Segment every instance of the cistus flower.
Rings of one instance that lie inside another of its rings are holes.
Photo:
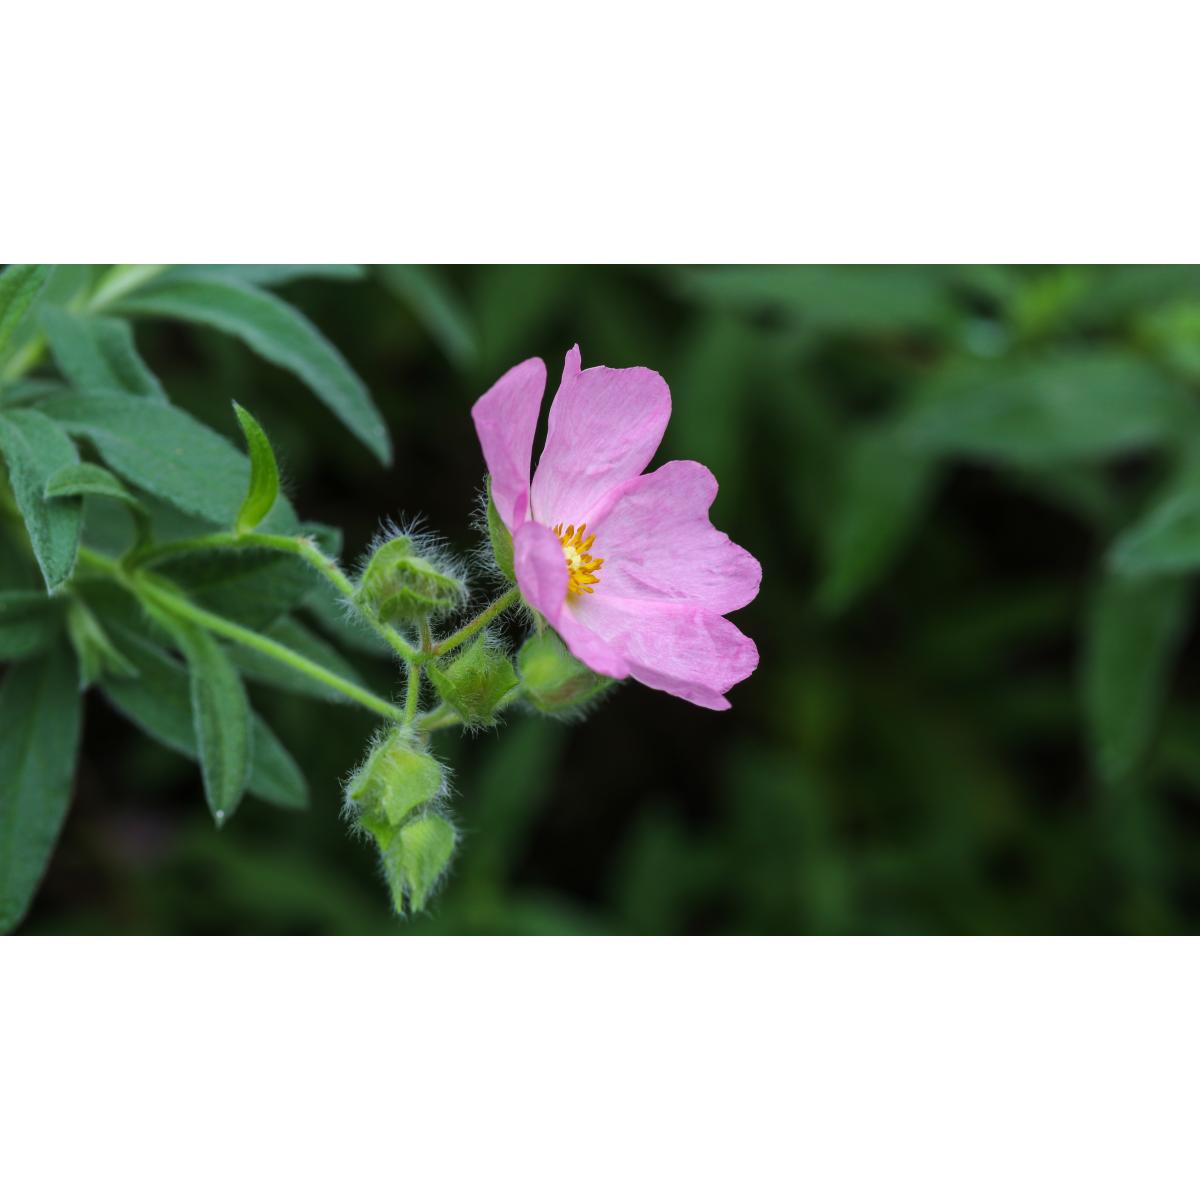
[[[549,413],[547,439],[530,482],[533,443],[546,381],[545,363],[534,357],[512,368],[474,404],[472,414],[490,475],[493,503],[513,538],[513,565],[522,596],[561,636],[572,654],[600,675],[637,681],[710,709],[730,708],[725,692],[752,673],[759,662],[756,646],[723,616],[748,604],[758,593],[762,569],[754,557],[712,526],[707,513],[718,490],[715,476],[699,462],[672,461],[647,474],[641,474],[659,446],[670,416],[671,396],[662,376],[644,367],[582,369],[578,345],[567,353],[563,376]]]

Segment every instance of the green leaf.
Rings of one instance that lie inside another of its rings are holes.
[[[710,306],[737,310],[776,312],[797,319],[819,333],[875,334],[901,330],[934,328],[946,322],[949,311],[946,293],[936,272],[918,267],[845,266],[790,266],[756,265],[690,268],[677,275],[683,294]]]
[[[347,699],[343,694],[269,656],[242,645],[231,645],[228,651],[245,679],[328,702],[345,703]],[[363,681],[353,666],[328,643],[293,617],[283,616],[265,627],[264,632],[273,639],[352,682],[363,685]]]
[[[126,393],[156,402],[166,402],[166,396],[159,382],[138,355],[129,323],[119,319],[77,314],[52,305],[44,305],[39,314],[42,327],[59,368],[70,383],[82,390],[109,390]]]
[[[206,798],[218,828],[230,818],[240,803],[249,779],[252,729],[249,706],[241,679],[221,645],[206,631],[179,619],[156,613],[155,617],[169,628],[188,664],[191,704]]]
[[[46,499],[45,484],[59,469],[78,463],[77,451],[65,432],[44,414],[35,410],[0,410],[0,451],[6,462],[15,499],[25,523],[34,553],[49,591],[53,592],[69,578],[74,567],[82,526],[82,501],[77,497]]]
[[[99,688],[114,707],[146,734],[176,752],[197,761],[199,757],[196,729],[193,719],[188,674],[184,667],[140,632],[114,625],[108,626],[113,642],[138,671],[137,679],[104,678]],[[261,799],[286,808],[304,808],[307,804],[307,787],[302,771],[261,717],[252,716],[252,762],[247,790]]]
[[[826,528],[824,575],[818,601],[827,612],[841,612],[867,590],[886,572],[903,548],[928,504],[934,479],[934,465],[927,456],[910,450],[890,429],[872,430],[858,435],[848,450],[843,465],[843,477]]]
[[[477,340],[473,325],[460,300],[448,286],[437,267],[417,265],[387,265],[379,268],[380,276],[391,291],[407,302],[450,361],[460,368],[470,366],[478,356]]]
[[[279,473],[274,453],[265,433],[252,415],[235,401],[233,406],[247,442],[251,468],[248,488],[235,522],[237,532],[247,532],[255,529],[268,514],[279,494]]]
[[[232,524],[246,494],[250,470],[248,460],[225,439],[183,411],[172,406],[146,404],[144,400],[109,391],[62,393],[44,402],[42,411],[65,426],[72,434],[87,438],[112,470],[140,488],[182,510],[226,528]],[[271,516],[271,527],[288,533],[295,528],[295,513],[283,497]]]
[[[141,503],[116,476],[101,466],[90,463],[78,462],[59,468],[46,482],[44,494],[47,499],[88,495],[103,496],[121,501],[132,508],[143,510]]]
[[[1200,488],[1186,485],[1161,499],[1149,512],[1121,535],[1110,552],[1109,563],[1112,569],[1124,575],[1133,576],[1180,573],[1200,568]]]
[[[1184,634],[1193,592],[1189,582],[1176,579],[1132,580],[1109,576],[1102,582],[1093,603],[1086,632],[1083,674],[1084,704],[1093,756],[1102,777],[1110,781],[1119,779],[1138,764],[1154,731],[1166,689],[1167,677]]]
[[[12,661],[27,658],[44,651],[59,635],[62,625],[62,611],[60,603],[43,592],[11,591],[0,591],[0,661]]]
[[[254,265],[247,264],[217,265],[196,264],[171,267],[168,275],[169,279],[208,278],[229,279],[266,288],[278,287],[300,279],[315,278],[348,282],[363,279],[366,272],[361,265],[339,264],[276,264]]]
[[[1078,351],[1051,359],[956,366],[936,377],[918,399],[918,405],[905,421],[905,435],[915,448],[942,455],[959,455],[1016,466],[1037,467],[1094,460],[1154,445],[1168,438],[1186,410],[1187,399],[1176,384],[1151,365],[1119,351]]]
[[[79,665],[81,688],[88,688],[108,673],[133,677],[137,674],[136,669],[112,643],[103,627],[86,604],[72,595],[67,614],[67,631]]]
[[[9,669],[0,688],[0,850],[0,933],[13,929],[23,918],[47,865],[69,807],[81,729],[82,702],[70,656],[61,647],[48,656],[20,663]]]
[[[235,280],[209,278],[163,280],[121,302],[124,312],[165,317],[206,324],[239,338],[262,357],[296,374],[385,465],[391,462],[391,444],[386,426],[362,382],[339,353],[301,312],[271,294]]]
[[[8,265],[0,275],[0,360],[2,360],[23,317],[37,296],[50,273],[50,267],[43,265]]]

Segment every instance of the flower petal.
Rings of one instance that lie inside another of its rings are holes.
[[[527,521],[516,530],[513,537],[514,559],[514,572],[524,600],[554,626],[563,607],[568,584],[568,574],[561,541],[551,530],[536,522]]]
[[[629,674],[642,683],[704,707],[721,710],[731,707],[723,694],[755,670],[759,657],[754,643],[725,618],[695,606],[606,596],[598,591],[569,606],[571,617],[584,625],[629,663]]]
[[[761,566],[755,558],[712,525],[707,513],[718,491],[717,480],[705,466],[693,461],[673,461],[620,487],[604,501],[591,529],[597,536],[591,552],[605,561],[600,578],[605,597],[620,597],[693,604],[720,615],[743,607],[757,595],[761,581]]]
[[[514,531],[528,519],[529,481],[533,442],[546,382],[546,368],[541,359],[531,358],[510,369],[472,407],[472,416],[491,478],[492,495],[498,512],[508,528]]]
[[[547,439],[532,483],[532,511],[537,520],[548,526],[590,522],[593,508],[612,488],[640,474],[658,448],[670,416],[670,391],[660,375],[646,368],[612,369],[598,366],[582,372],[578,345],[567,354],[562,380],[550,410]]]

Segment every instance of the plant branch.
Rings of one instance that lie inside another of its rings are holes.
[[[80,563],[109,575],[142,601],[208,630],[230,641],[239,643],[270,657],[342,694],[364,707],[393,721],[401,722],[406,719],[403,710],[275,640],[198,606],[175,590],[170,584],[147,573],[129,574],[116,561],[82,546],[79,553]]]
[[[483,629],[515,602],[521,594],[516,586],[495,600],[475,618],[454,633],[432,647],[431,655],[437,657],[454,649]]]

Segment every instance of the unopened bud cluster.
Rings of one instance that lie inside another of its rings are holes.
[[[394,725],[378,741],[346,787],[347,814],[377,843],[383,867],[397,913],[421,911],[450,863],[458,835],[439,803],[445,791],[445,770],[411,730]]]

